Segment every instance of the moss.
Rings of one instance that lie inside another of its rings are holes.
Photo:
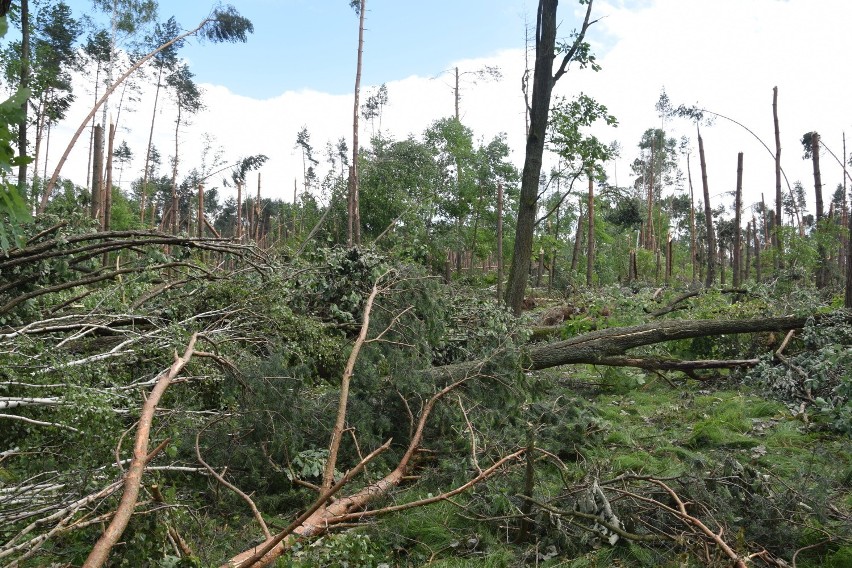
[[[692,432],[685,442],[688,448],[700,448],[704,447],[711,448],[717,447],[736,448],[748,448],[760,445],[759,441],[750,437],[743,435],[730,427],[730,423],[724,422],[714,419],[710,419],[696,423],[693,428]]]

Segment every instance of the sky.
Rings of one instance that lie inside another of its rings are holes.
[[[842,156],[842,133],[852,129],[849,93],[852,82],[843,63],[849,51],[846,26],[852,19],[852,1],[832,0],[594,0],[593,18],[598,19],[587,36],[602,68],[598,73],[574,67],[557,83],[554,96],[572,97],[584,91],[606,106],[619,120],[619,127],[594,129],[599,139],[621,143],[621,157],[606,166],[610,178],[622,186],[632,183],[629,165],[638,154],[637,144],[644,130],[663,125],[654,107],[663,88],[674,104],[697,105],[741,122],[773,149],[772,88],[778,86],[783,167],[790,182],[801,180],[811,195],[813,186],[811,163],[802,160],[801,135],[816,130],[836,155]],[[347,0],[232,0],[235,6],[256,28],[246,44],[215,44],[192,41],[180,51],[202,88],[206,109],[181,128],[179,174],[200,163],[205,138],[213,141],[227,163],[259,152],[270,157],[261,171],[263,196],[292,200],[293,183],[302,184],[302,159],[294,147],[298,130],[307,127],[321,161],[326,142],[345,137],[350,145],[358,21]],[[397,139],[421,135],[431,122],[453,114],[452,71],[457,66],[462,74],[460,119],[484,142],[504,133],[519,170],[523,165],[524,109],[520,87],[524,64],[525,31],[535,25],[535,0],[367,0],[362,97],[385,82],[390,98],[381,120],[381,132]],[[731,205],[738,152],[743,151],[745,206],[758,202],[762,192],[771,207],[774,201],[774,158],[748,131],[727,121],[719,120],[702,128],[707,157],[711,202]],[[116,144],[125,139],[137,157],[122,175],[123,188],[140,173],[153,105],[152,89],[142,90],[138,101],[121,112]],[[91,104],[91,95],[81,94],[65,123],[53,132],[48,166],[50,170]],[[198,0],[160,3],[160,20],[173,15],[186,29],[196,26],[209,12],[212,4]],[[155,144],[164,156],[174,155],[174,104],[167,95],[156,116]],[[691,136],[693,183],[700,194],[694,125],[678,118],[663,124],[670,136]],[[580,24],[583,6],[564,0],[559,4],[559,37],[565,39]],[[80,140],[62,174],[85,184],[88,138]],[[842,179],[842,170],[829,154],[822,155],[823,182],[830,193]],[[500,81],[473,81],[473,73],[487,65],[501,68]],[[76,14],[93,13],[90,0],[67,0]],[[365,141],[379,124],[361,123],[361,138]],[[210,179],[212,186],[221,186],[221,179]]]

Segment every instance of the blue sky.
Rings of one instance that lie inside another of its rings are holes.
[[[357,42],[358,18],[347,0],[233,0],[232,4],[254,24],[255,32],[246,44],[218,45],[193,41],[180,52],[189,62],[199,82],[223,84],[237,94],[258,98],[269,98],[288,90],[312,89],[333,94],[349,93],[353,89]],[[526,0],[367,0],[364,65],[362,81],[366,85],[393,81],[412,75],[435,76],[455,61],[490,55],[501,49],[523,48],[525,16],[534,24],[536,1]],[[184,28],[194,27],[208,14],[213,3],[197,0],[178,2],[160,1],[159,17],[164,20],[173,15]],[[91,12],[91,0],[66,0],[76,13]]]

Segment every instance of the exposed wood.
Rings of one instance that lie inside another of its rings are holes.
[[[741,282],[741,252],[742,244],[741,223],[742,201],[743,154],[744,152],[738,152],[737,177],[735,199],[734,240],[732,254],[732,284],[735,288],[740,286]]]
[[[165,390],[191,359],[198,334],[193,334],[181,358],[175,353],[173,365],[158,377],[157,382],[143,405],[138,424],[132,459],[124,478],[124,490],[118,507],[110,523],[93,548],[84,564],[84,568],[95,568],[105,565],[111,550],[121,537],[129,521],[135,507],[145,466],[147,462],[149,436],[155,410]]]

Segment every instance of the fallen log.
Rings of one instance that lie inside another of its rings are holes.
[[[525,372],[572,364],[593,364],[608,365],[607,360],[625,355],[631,349],[675,340],[734,334],[782,331],[803,328],[810,319],[818,316],[781,316],[743,320],[671,320],[626,327],[611,328],[595,331],[562,341],[532,346],[523,352],[520,359],[520,368]],[[483,371],[488,365],[488,361],[470,361],[434,368],[428,371],[433,379],[446,382]],[[621,366],[625,360],[620,360]]]

